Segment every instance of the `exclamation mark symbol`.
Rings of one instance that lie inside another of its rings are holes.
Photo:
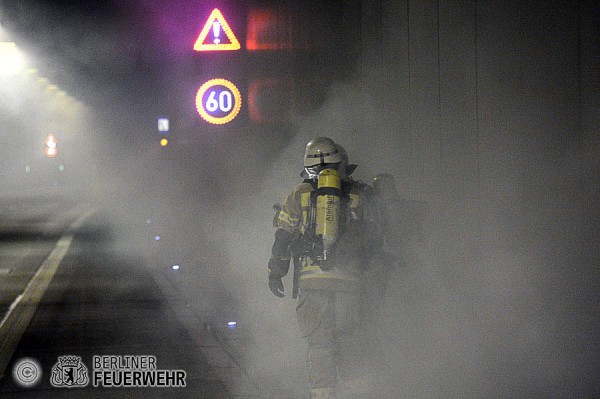
[[[220,42],[219,35],[220,37],[221,30],[221,26],[220,24],[216,19],[213,23],[212,27],[213,29],[214,41],[213,39],[214,44],[219,44]]]

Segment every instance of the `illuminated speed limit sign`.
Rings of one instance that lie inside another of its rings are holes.
[[[224,124],[230,122],[236,117],[240,110],[242,105],[242,100],[240,92],[236,86],[231,82],[224,79],[219,78],[209,80],[202,85],[198,91],[196,97],[196,108],[201,117],[208,122],[214,124]]]

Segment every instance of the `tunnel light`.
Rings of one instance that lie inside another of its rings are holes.
[[[23,56],[18,49],[14,42],[0,42],[0,74],[5,75],[13,75],[23,70],[25,65],[25,61]]]
[[[172,268],[175,272],[176,271],[180,270],[180,266],[178,265],[173,265]]]
[[[49,84],[49,80],[47,78],[43,77],[38,77],[36,80],[37,83],[44,87],[48,86]]]
[[[32,79],[37,78],[39,72],[37,68],[27,68],[25,71],[25,73],[27,77]]]
[[[59,90],[58,86],[54,84],[51,84],[46,87],[46,91],[51,94],[57,93]]]
[[[236,328],[237,324],[237,322],[235,321],[228,321],[227,325],[228,327],[228,328],[232,329]]]

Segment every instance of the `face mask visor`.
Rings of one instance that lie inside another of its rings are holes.
[[[305,173],[308,179],[317,179],[320,172],[323,170],[328,168],[337,170],[339,172],[340,170],[341,162],[337,162],[339,163],[327,163],[317,164],[309,167],[305,167]]]

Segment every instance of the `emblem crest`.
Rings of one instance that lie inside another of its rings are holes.
[[[59,356],[57,363],[52,367],[51,385],[55,387],[84,387],[89,383],[88,370],[81,360],[81,357],[77,356],[65,355],[67,356]]]

